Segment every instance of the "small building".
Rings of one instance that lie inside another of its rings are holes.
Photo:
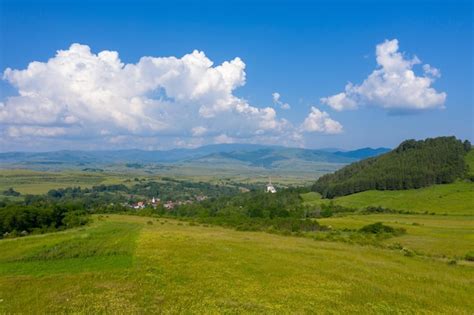
[[[199,195],[194,198],[198,201],[203,201],[207,199],[208,197],[204,195]]]
[[[169,201],[164,204],[164,208],[169,210],[174,208],[175,207],[175,203],[173,201]]]
[[[271,178],[269,178],[269,182],[266,187],[266,192],[269,193],[275,193],[277,192],[275,188],[272,184],[271,182]]]
[[[135,209],[141,209],[145,208],[145,202],[141,201],[137,202],[133,207]]]

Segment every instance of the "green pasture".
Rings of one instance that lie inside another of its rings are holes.
[[[122,183],[128,178],[134,178],[122,174],[81,172],[79,171],[66,171],[56,172],[50,171],[46,172],[19,169],[17,170],[0,170],[0,192],[11,187],[23,194],[42,194],[47,192],[52,189],[71,187],[90,187],[101,184],[117,184]]]
[[[123,184],[128,185],[134,183],[134,179],[160,181],[162,177],[168,175],[120,173],[113,173],[105,172],[101,173],[78,171],[38,171],[22,169],[7,170],[7,169],[0,170],[0,199],[2,196],[2,192],[11,187],[23,194],[43,194],[52,189],[81,186],[83,188],[103,184]],[[220,176],[216,173],[211,172],[205,173],[184,172],[178,176],[173,176],[173,179],[199,182],[200,181],[224,185],[253,184],[262,184],[267,183],[270,177],[274,184],[286,187],[291,186],[310,185],[314,179],[309,177],[287,176],[279,174],[233,174],[226,176]]]
[[[273,313],[361,313],[365,314],[422,313],[471,314],[474,307],[474,268],[469,265],[451,265],[440,260],[424,256],[406,257],[400,251],[338,242],[315,241],[309,238],[289,237],[253,232],[242,232],[216,227],[197,226],[178,221],[140,217],[111,215],[100,220],[98,216],[90,226],[57,233],[0,240],[0,313],[85,313],[89,314],[106,313]],[[423,218],[396,218],[400,225],[418,220],[431,230],[436,225],[453,224],[453,229],[463,228],[461,223],[433,222],[430,226]],[[407,235],[417,232],[410,228]],[[340,223],[330,221],[333,226]]]
[[[404,210],[421,213],[430,213],[456,215],[474,215],[474,183],[469,182],[460,181],[452,184],[436,185],[419,189],[387,191],[377,191],[373,190],[335,198],[333,199],[321,199],[320,195],[313,192],[301,195],[307,205],[318,205],[322,203],[328,203],[332,200],[336,204],[353,208],[363,209],[369,206],[378,206],[400,210]]]
[[[474,216],[442,216],[420,215],[382,214],[374,215],[351,215],[347,216],[318,219],[321,224],[337,229],[359,229],[363,226],[377,222],[380,222],[393,227],[406,229],[406,233],[400,236],[394,237],[383,241],[384,245],[391,246],[397,244],[414,251],[419,254],[434,257],[456,259],[464,259],[465,255],[470,251],[474,251]]]

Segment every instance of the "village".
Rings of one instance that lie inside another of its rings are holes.
[[[133,203],[129,204],[129,203],[124,204],[124,205],[137,210],[143,209],[148,206],[155,209],[159,206],[162,205],[165,209],[169,210],[173,209],[177,206],[187,204],[191,204],[195,202],[200,202],[209,198],[204,195],[196,195],[192,199],[184,200],[180,200],[172,201],[174,200],[169,200],[163,203],[160,198],[153,197],[152,199],[140,201]]]
[[[147,206],[155,209],[159,206],[162,205],[164,209],[171,210],[175,208],[175,207],[187,204],[191,204],[195,202],[200,202],[209,198],[205,195],[195,195],[191,199],[183,200],[169,200],[163,203],[160,198],[151,197],[152,199],[140,201],[133,203],[126,203],[123,205],[136,210],[145,209]],[[270,193],[275,193],[277,192],[271,181],[271,177],[266,187],[265,192]]]

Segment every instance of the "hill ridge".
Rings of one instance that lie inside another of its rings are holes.
[[[471,149],[471,144],[467,140],[463,142],[453,137],[439,137],[422,140],[406,140],[393,150],[387,153],[356,162],[344,167],[332,174],[327,174],[319,178],[313,186],[313,190],[319,192],[323,197],[331,198],[369,190],[394,190],[426,187],[434,184],[451,183],[456,179],[468,176],[468,168],[464,158]]]

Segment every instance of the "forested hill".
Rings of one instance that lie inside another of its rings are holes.
[[[385,154],[353,163],[333,173],[322,176],[313,186],[313,190],[321,193],[324,198],[331,198],[369,190],[395,190],[419,188],[435,184],[448,183],[467,175],[467,167],[464,157],[471,148],[471,144],[467,140],[463,142],[453,137],[438,137],[419,141],[413,140],[406,140],[395,149]]]

